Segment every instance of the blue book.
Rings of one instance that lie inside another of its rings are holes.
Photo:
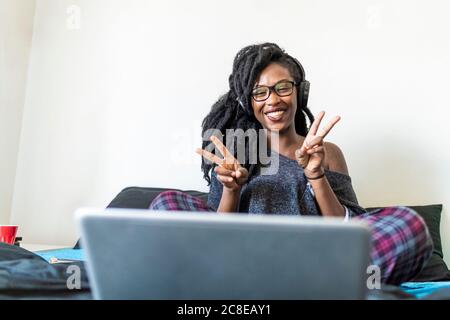
[[[47,261],[51,263],[67,263],[81,261],[85,261],[83,249],[63,248],[65,249],[47,250],[33,252],[38,255]]]

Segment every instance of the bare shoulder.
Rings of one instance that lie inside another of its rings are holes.
[[[328,170],[337,172],[348,175],[348,169],[343,152],[342,151],[336,144],[329,142],[324,142],[326,157],[325,166]]]

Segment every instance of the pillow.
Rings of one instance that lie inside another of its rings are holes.
[[[424,220],[429,230],[433,242],[434,248],[432,255],[427,263],[421,271],[412,281],[416,282],[439,281],[450,281],[450,273],[444,260],[443,261],[443,256],[440,232],[440,224],[442,208],[442,204],[433,204],[435,205],[411,206],[406,206],[417,212]],[[366,208],[366,210],[371,211],[379,208]]]

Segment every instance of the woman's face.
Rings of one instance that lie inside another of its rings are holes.
[[[281,134],[288,131],[293,126],[295,131],[295,115],[297,108],[297,88],[294,86],[291,94],[287,96],[280,96],[272,89],[269,96],[266,101],[256,101],[252,96],[252,106],[256,119],[261,123],[262,127],[270,131],[277,131]],[[281,82],[280,91],[284,90],[282,84],[284,81],[294,81],[294,80],[287,68],[277,63],[271,63],[264,69],[256,80],[253,91],[260,86],[273,86],[276,84]]]

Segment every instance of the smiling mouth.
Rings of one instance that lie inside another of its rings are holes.
[[[281,120],[281,119],[286,111],[284,110],[279,110],[275,111],[264,113],[267,118],[272,121],[277,121]]]

